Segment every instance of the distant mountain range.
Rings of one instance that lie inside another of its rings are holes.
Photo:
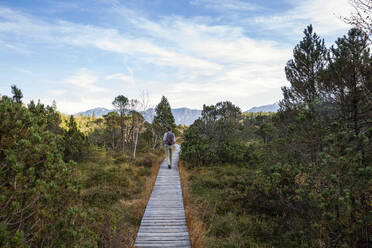
[[[201,116],[201,110],[185,108],[176,108],[172,109],[172,113],[175,119],[176,124],[190,125],[197,119]],[[95,113],[96,118],[107,114],[116,110],[99,107],[92,109],[86,111],[77,113],[76,115],[91,116]],[[279,108],[278,103],[273,103],[275,104],[260,106],[251,108],[245,112],[276,112]],[[147,122],[152,122],[153,118],[155,115],[155,109],[151,108],[145,111],[141,112]]]
[[[98,107],[96,108],[95,108],[82,112],[77,113],[76,115],[88,116],[92,116],[94,113],[96,117],[100,117],[109,113],[110,112],[114,111],[115,110],[110,110],[102,107]]]
[[[174,108],[176,109],[172,109],[172,113],[175,119],[176,124],[190,125],[197,119],[201,116],[201,110],[192,109],[186,108]],[[95,114],[96,118],[107,114],[116,110],[111,109],[108,109],[100,107],[92,109],[86,111],[77,113],[76,115],[91,116]],[[153,119],[155,115],[155,109],[151,108],[145,111],[141,112],[147,122],[152,122]]]
[[[256,107],[252,107],[252,108],[246,111],[247,112],[251,112],[255,113],[260,112],[277,112],[279,108],[278,102],[273,104],[260,106]]]

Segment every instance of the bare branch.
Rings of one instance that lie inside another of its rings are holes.
[[[355,11],[353,14],[352,12],[350,17],[344,17],[342,18],[345,22],[349,24],[357,27],[361,29],[368,35],[368,38],[371,42],[372,30],[372,1],[370,0],[350,0],[350,2],[353,7]]]

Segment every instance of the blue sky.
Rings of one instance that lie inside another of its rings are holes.
[[[22,89],[25,101],[40,99],[43,103],[50,104],[55,100],[60,111],[70,114],[96,107],[111,108],[111,103],[115,96],[122,94],[131,99],[140,97],[143,91],[148,91],[152,107],[158,103],[162,95],[166,96],[173,108],[184,107],[201,109],[203,104],[214,104],[228,99],[245,110],[253,106],[270,104],[281,99],[281,86],[288,85],[284,72],[284,66],[291,57],[293,48],[303,37],[303,29],[309,24],[313,24],[315,30],[330,46],[336,38],[345,34],[350,27],[341,21],[337,16],[348,16],[351,10],[348,0],[246,0],[79,0],[60,1],[44,0],[0,0],[0,94],[10,95],[10,85],[15,84]]]

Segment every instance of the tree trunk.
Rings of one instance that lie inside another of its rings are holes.
[[[154,150],[157,144],[157,140],[158,136],[155,134],[154,142],[153,147]]]
[[[137,129],[135,140],[134,145],[133,158],[135,161],[136,157],[136,149],[138,141],[139,130]]]
[[[355,134],[358,135],[360,131],[359,126],[359,119],[358,110],[359,112],[358,105],[357,88],[356,84],[355,86],[354,84],[354,89],[353,104],[353,112],[354,126]]]
[[[113,127],[112,132],[112,149],[115,150],[115,130]]]
[[[124,154],[124,128],[125,127],[121,126],[121,133],[122,147],[122,151]]]

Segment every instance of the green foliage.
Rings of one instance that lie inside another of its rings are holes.
[[[214,114],[218,112],[214,106],[204,108],[202,118],[194,123],[184,134],[182,158],[194,166],[191,182],[195,200],[199,203],[202,209],[209,209],[204,220],[207,225],[211,247],[367,247],[371,244],[372,152],[371,138],[372,108],[371,101],[372,83],[372,57],[367,43],[368,37],[358,29],[351,29],[346,36],[337,40],[336,45],[327,50],[323,42],[312,30],[310,25],[305,31],[305,37],[294,49],[294,58],[287,63],[286,74],[291,86],[283,88],[284,99],[280,103],[281,109],[276,115],[244,114],[238,124],[221,130],[220,125],[225,117]],[[231,161],[235,166],[200,167],[201,165]],[[250,167],[241,167],[241,160],[256,164],[255,171]],[[234,147],[239,136],[244,142]],[[248,152],[243,152],[248,143],[252,146]],[[233,140],[225,139],[225,134]]]
[[[13,99],[12,97],[13,101],[14,101],[18,103],[21,103],[21,99],[23,98],[23,95],[20,89],[15,86],[17,85],[13,85],[12,84],[11,89],[13,95]]]
[[[368,122],[370,117],[368,114],[372,111],[371,99],[372,95],[371,91],[372,87],[372,58],[368,44],[368,36],[360,30],[354,28],[349,31],[347,36],[337,39],[336,46],[332,46],[329,58],[329,66],[327,71],[327,75],[325,79],[328,89],[332,95],[342,115],[342,123],[347,127],[354,129],[355,134],[358,134]]]
[[[88,155],[89,149],[89,141],[88,141],[86,136],[78,129],[77,124],[74,117],[71,115],[69,120],[67,124],[67,128],[69,128],[65,131],[64,140],[64,160],[67,161],[73,160],[74,161],[81,161]]]
[[[89,227],[92,232],[99,234],[99,247],[108,247],[115,242],[117,247],[131,247],[141,220],[145,204],[142,206],[138,206],[138,202],[142,200],[146,177],[150,174],[150,170],[156,159],[155,155],[149,154],[145,155],[141,154],[134,164],[129,156],[124,155],[120,152],[115,152],[100,148],[96,148],[90,160],[78,164],[77,173],[79,181],[82,186],[82,196],[84,207],[91,210],[92,214],[96,214],[92,220],[93,225]],[[146,165],[142,164],[145,160]]]
[[[233,165],[227,165],[223,166],[216,166],[193,168],[190,172],[190,184],[194,202],[200,205],[203,220],[206,225],[209,247],[270,247],[264,240],[260,240],[259,237],[265,237],[271,239],[268,228],[263,227],[262,221],[246,212],[245,207],[248,199],[242,200],[245,195],[251,188],[246,182],[252,181],[255,174],[254,170],[244,167],[240,167]]]
[[[360,30],[352,29],[346,36],[337,40],[336,47],[332,47],[328,57],[321,57],[322,64],[328,65],[319,70],[313,71],[316,84],[308,85],[308,78],[303,77],[296,81],[290,80],[292,96],[283,88],[284,99],[281,110],[273,120],[278,132],[275,139],[264,148],[266,166],[257,171],[251,190],[241,199],[253,199],[247,206],[253,216],[270,216],[270,221],[281,233],[281,241],[275,244],[279,246],[324,247],[362,247],[368,245],[370,233],[370,224],[372,216],[369,210],[371,191],[370,155],[372,150],[370,139],[369,123],[371,123],[371,109],[368,98],[372,88],[369,83],[371,68],[371,56],[366,42],[367,38]],[[295,48],[294,55],[295,59],[313,57],[311,49],[300,56]],[[302,70],[312,72],[313,65],[304,63]],[[319,92],[315,97],[304,96],[303,92]],[[290,79],[293,71],[287,71],[287,75]],[[298,87],[299,82],[303,88]]]
[[[155,110],[156,114],[153,121],[153,124],[156,134],[159,138],[159,142],[161,142],[163,137],[163,134],[167,131],[167,127],[169,127],[173,129],[171,130],[175,130],[176,127],[175,120],[171,111],[171,108],[169,103],[166,97],[163,96],[160,102],[156,107]]]
[[[120,114],[120,122],[121,140],[121,146],[123,153],[125,149],[125,147],[124,149],[125,141],[124,133],[125,123],[125,111],[126,111],[129,104],[129,99],[126,97],[122,95],[120,95],[116,97],[112,103],[115,108],[118,109],[118,110]]]
[[[117,146],[117,133],[121,119],[116,111],[105,118],[68,117],[57,112],[55,106],[45,106],[39,102],[35,104],[32,100],[27,108],[20,102],[20,98],[10,98],[3,96],[0,101],[0,210],[0,246],[5,248],[18,247],[109,247],[114,241],[123,248],[132,245],[133,234],[135,229],[140,223],[142,207],[126,205],[122,202],[143,198],[144,177],[150,176],[154,157],[141,154],[135,164],[127,154],[117,154],[105,148],[106,136],[110,139],[112,128],[115,133],[113,146]],[[135,112],[124,118],[131,129],[144,119]],[[101,147],[91,145],[91,141],[97,142]],[[134,132],[128,132],[128,136],[132,136]]]
[[[112,149],[115,150],[118,145],[117,146],[118,142],[116,140],[117,133],[119,129],[120,125],[119,126],[120,121],[120,117],[118,113],[116,112],[111,112],[104,116],[105,123],[106,125],[106,129],[109,134],[107,136],[111,137],[107,143],[110,144]]]
[[[120,165],[113,167],[104,167],[100,166],[95,167],[91,166],[91,172],[88,179],[84,183],[84,188],[88,188],[90,190],[86,190],[83,196],[83,200],[87,202],[92,206],[108,206],[118,201],[118,200],[128,196],[128,190],[127,192],[128,182],[126,167]]]
[[[324,40],[321,40],[313,30],[312,25],[309,25],[304,32],[305,35],[302,41],[294,48],[293,53],[294,59],[288,61],[287,65],[285,68],[287,79],[291,84],[291,88],[283,87],[282,89],[284,98],[280,105],[287,107],[293,107],[293,105],[304,104],[308,104],[312,102],[321,95],[322,81],[320,78],[321,74],[325,67],[326,61],[327,50],[324,44]]]
[[[31,104],[30,110],[23,106],[17,99],[11,100],[4,95],[0,101],[0,153],[0,208],[2,209],[0,217],[0,247],[60,247],[66,243],[73,245],[82,244],[84,240],[88,242],[92,238],[78,222],[83,223],[85,218],[83,212],[78,206],[79,188],[73,176],[74,170],[74,163],[64,163],[60,146],[60,141],[52,131],[48,130],[56,126],[50,122],[55,113],[50,109],[44,109],[42,105]],[[70,235],[73,233],[81,233],[78,235]]]
[[[123,95],[118,95],[120,96],[115,97],[114,101],[112,103],[114,107],[120,111],[120,115],[123,116],[125,115],[125,111],[129,104],[129,99]]]
[[[232,104],[231,102],[221,102],[211,106],[203,106],[202,117],[194,122],[184,133],[184,141],[182,144],[182,151],[181,156],[184,161],[188,162],[190,166],[208,165],[218,163],[229,163],[233,162],[237,163],[248,162],[250,158],[251,147],[247,146],[242,139],[242,134],[243,126],[241,122],[242,117],[240,109]]]

